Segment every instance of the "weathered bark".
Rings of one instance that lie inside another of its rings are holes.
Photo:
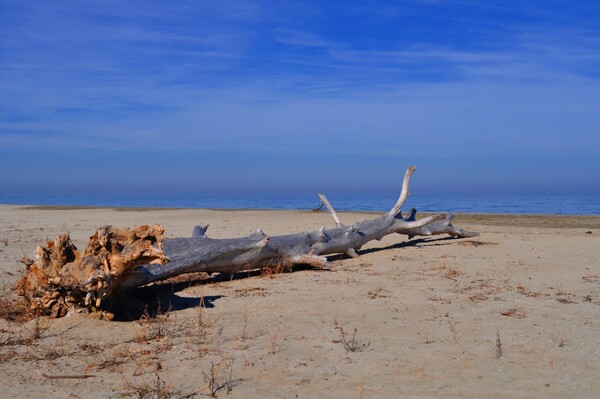
[[[411,237],[419,235],[449,234],[458,237],[470,237],[478,234],[452,226],[452,215],[440,214],[416,220],[414,209],[407,218],[403,218],[400,210],[409,195],[408,186],[414,167],[409,167],[404,177],[401,194],[393,208],[385,214],[375,219],[358,222],[350,226],[344,225],[325,196],[320,194],[321,199],[332,215],[337,227],[330,229],[321,228],[317,231],[269,237],[260,230],[246,237],[227,239],[213,239],[206,236],[207,226],[195,226],[192,237],[164,239],[161,226],[147,226],[135,227],[131,230],[103,227],[92,236],[84,253],[78,252],[66,234],[60,235],[45,247],[37,247],[35,261],[24,259],[27,266],[26,274],[17,285],[19,291],[33,307],[55,317],[63,316],[71,306],[96,310],[116,293],[187,273],[212,272],[232,273],[275,265],[287,265],[306,264],[320,268],[330,268],[326,255],[341,253],[353,257],[359,256],[356,251],[371,240],[378,240],[392,233],[405,234]]]

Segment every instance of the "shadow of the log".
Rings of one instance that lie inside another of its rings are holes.
[[[259,269],[233,273],[215,273],[208,277],[200,278],[197,273],[190,274],[186,280],[185,275],[179,276],[177,282],[163,281],[119,294],[112,299],[112,303],[108,305],[108,309],[114,316],[114,321],[131,321],[146,317],[155,317],[170,311],[178,311],[197,307],[214,308],[216,300],[224,297],[223,295],[190,297],[177,295],[179,292],[194,286],[217,283],[262,276],[263,272]],[[307,265],[295,265],[288,272],[295,272],[303,270],[319,270]]]
[[[114,321],[129,321],[138,320],[144,317],[156,317],[167,312],[183,310],[198,307],[212,308],[216,305],[213,303],[224,295],[191,297],[178,295],[179,292],[190,286],[190,283],[185,284],[179,283],[177,284],[168,284],[154,285],[143,287],[121,294],[114,298],[111,305],[109,305],[109,309],[114,315]]]
[[[138,320],[143,317],[154,317],[168,311],[179,311],[200,306],[213,309],[215,300],[225,297],[221,295],[190,297],[177,295],[179,292],[194,286],[224,282],[263,276],[264,272],[259,269],[232,273],[215,273],[210,276],[199,277],[198,274],[190,274],[187,279],[183,276],[179,276],[176,282],[164,281],[123,293],[113,299],[112,304],[109,309],[114,315],[114,321],[127,321]],[[367,249],[358,251],[358,255],[365,255],[393,249],[399,249],[409,247],[451,245],[458,238],[448,237],[432,238],[428,237],[400,242],[389,246]],[[294,266],[285,272],[289,273],[309,270],[313,271],[322,270],[312,266],[299,264]],[[328,256],[330,262],[349,258],[346,254]]]
[[[357,252],[360,255],[375,253],[382,251],[387,251],[391,249],[399,249],[409,247],[437,246],[452,245],[452,242],[460,239],[455,237],[449,236],[445,237],[435,238],[425,238],[413,239],[405,241],[384,247],[372,248],[361,250]]]
[[[224,273],[218,273],[211,277],[214,282],[235,280],[256,277],[290,273],[309,270],[322,270],[315,267],[309,265],[303,264],[295,264],[287,269],[283,269],[278,272],[266,272],[261,269],[253,269],[255,270],[237,272],[232,274]]]
[[[357,251],[358,256],[375,253],[382,251],[387,251],[391,249],[399,249],[409,247],[438,246],[453,244],[445,241],[454,241],[459,239],[455,237],[449,236],[448,237],[432,238],[431,237],[425,238],[413,239],[382,247],[365,249]],[[345,254],[340,254],[338,255],[333,255],[328,257],[329,262],[351,258]]]

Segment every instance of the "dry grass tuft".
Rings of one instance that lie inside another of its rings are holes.
[[[497,337],[496,342],[496,358],[499,359],[503,356],[503,348],[501,340],[499,330],[496,334]]]
[[[288,273],[293,270],[293,266],[287,262],[281,261],[277,261],[279,262],[272,263],[261,267],[261,275],[269,277],[273,277],[277,274],[284,273]]]
[[[512,308],[505,311],[501,312],[501,315],[509,317],[514,317],[520,319],[522,319],[526,317],[526,313],[524,310],[517,308]]]
[[[0,319],[3,319],[19,323],[23,323],[31,320],[38,316],[27,304],[23,299],[13,294],[4,292],[5,293],[0,294]]]
[[[178,399],[191,398],[198,395],[195,393],[185,392],[179,389],[175,389],[171,384],[161,378],[160,374],[155,371],[155,378],[152,382],[144,381],[138,384],[127,383],[124,394],[139,399]]]
[[[340,333],[340,340],[335,340],[331,342],[337,343],[341,343],[347,353],[354,352],[362,352],[367,350],[370,346],[372,342],[365,342],[361,341],[356,338],[357,332],[357,328],[354,328],[352,335],[347,334],[342,326],[336,326]]]
[[[51,323],[47,320],[43,320],[38,316],[31,327],[22,326],[20,329],[0,329],[0,346],[16,346],[21,345],[28,346],[32,344],[36,341],[44,337],[44,335],[50,327]]]
[[[139,321],[141,329],[133,340],[138,343],[157,340],[165,338],[170,339],[176,336],[184,330],[184,326],[176,323],[172,320],[170,320],[171,312],[170,306],[164,313],[159,306],[156,315],[152,316],[146,307],[142,316]]]
[[[269,354],[273,355],[273,354],[277,353],[280,348],[280,346],[278,342],[278,333],[276,332],[272,332],[270,336],[269,345]]]
[[[391,292],[382,287],[381,287],[374,290],[367,292],[367,295],[369,299],[386,298],[390,297],[388,296],[390,295],[385,295]]]
[[[556,301],[563,304],[573,304],[578,303],[573,299],[575,299],[575,295],[568,293],[563,292],[559,292],[556,296]]]
[[[122,365],[127,363],[127,362],[131,357],[131,353],[126,349],[122,351],[113,350],[107,353],[105,352],[100,352],[97,357],[99,358],[94,358],[94,361],[90,362],[86,368],[86,370],[94,369],[97,370],[107,370],[111,372],[122,372]]]
[[[234,297],[241,297],[258,296],[263,297],[267,296],[268,292],[265,288],[257,287],[250,287],[246,288],[234,289]]]
[[[242,379],[233,379],[233,360],[223,360],[218,363],[211,362],[211,367],[208,373],[207,372],[203,372],[204,379],[207,385],[205,388],[208,393],[211,397],[216,398],[218,394],[221,390],[225,389],[226,393],[230,394],[235,386],[242,382]]]
[[[204,299],[202,296],[201,304],[197,307],[198,311],[194,326],[195,334],[192,334],[192,341],[196,346],[198,355],[201,357],[205,356],[206,354],[210,352],[210,346],[208,340],[209,335],[212,328],[213,324],[208,315],[208,313],[204,305]]]
[[[244,305],[244,309],[242,317],[242,323],[243,321],[242,327],[241,340],[244,341],[248,338],[247,333],[248,328],[249,318],[250,315],[246,305]]]
[[[461,272],[456,268],[449,267],[445,274],[445,276],[447,279],[451,279],[453,280],[457,277],[461,275]]]
[[[565,346],[566,345],[566,341],[565,337],[561,334],[560,334],[555,331],[553,331],[551,338],[553,343],[558,347],[561,348]]]
[[[83,343],[79,348],[80,350],[85,352],[89,355],[93,355],[97,353],[101,352],[105,349],[101,345],[93,343]]]
[[[446,320],[448,320],[449,328],[451,332],[453,340],[455,344],[458,344],[462,335],[458,333],[457,329],[456,328],[456,323],[451,316]]]
[[[590,275],[586,276],[584,276],[583,275],[582,280],[589,283],[600,283],[600,276],[598,275]]]
[[[429,269],[429,271],[434,272],[445,270],[449,269],[448,268],[448,266],[446,262],[442,262],[442,263],[432,265]]]
[[[534,291],[527,289],[523,284],[519,284],[516,286],[516,290],[518,293],[527,297],[536,298],[545,298],[550,297],[550,294],[543,293],[539,291]]]
[[[11,351],[1,352],[0,353],[0,364],[5,362],[14,360],[15,359],[19,356],[17,352],[13,350],[9,350]]]

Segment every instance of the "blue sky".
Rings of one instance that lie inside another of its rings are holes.
[[[250,195],[255,193],[286,194],[324,192],[364,193],[397,192],[407,164],[418,165],[411,192],[433,194],[600,194],[600,3],[596,1],[473,1],[469,0],[357,1],[184,1],[0,1],[0,191],[14,195],[98,193],[164,195]]]

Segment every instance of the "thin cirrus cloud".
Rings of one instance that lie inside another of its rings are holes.
[[[600,32],[594,17],[593,1],[567,7],[555,2],[502,6],[469,1],[411,1],[400,6],[386,2],[359,2],[342,6],[315,2],[279,3],[239,1],[174,6],[165,2],[83,4],[70,2],[33,4],[3,1],[0,31],[0,135],[2,151],[47,151],[69,156],[65,151],[165,151],[166,162],[177,163],[177,152],[194,152],[232,160],[232,153],[245,152],[245,159],[269,157],[287,151],[307,157],[334,157],[333,173],[343,173],[353,159],[361,159],[367,171],[374,159],[399,156],[441,166],[443,159],[460,159],[465,168],[481,168],[484,162],[492,177],[501,175],[495,168],[501,161],[515,157],[537,159],[536,168],[550,171],[556,159],[573,160],[574,174],[580,174],[578,159],[589,168],[600,147],[600,86],[598,81]],[[531,173],[531,179],[540,179],[540,173]]]

